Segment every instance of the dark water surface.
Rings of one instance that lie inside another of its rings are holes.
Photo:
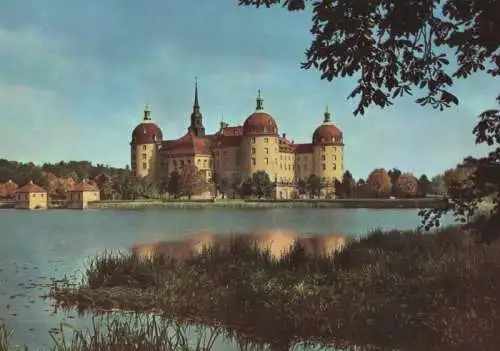
[[[415,229],[420,223],[416,210],[320,209],[227,210],[221,209],[191,210],[101,211],[76,211],[64,210],[38,211],[5,210],[0,210],[0,318],[4,319],[9,327],[16,329],[15,341],[27,345],[30,350],[46,350],[53,344],[47,331],[64,321],[76,327],[86,327],[89,319],[79,318],[61,312],[54,315],[49,302],[39,297],[48,292],[48,287],[38,286],[44,283],[49,283],[51,278],[61,279],[65,274],[81,276],[88,257],[105,250],[127,250],[133,243],[173,239],[200,230],[211,230],[222,233],[276,227],[293,229],[301,233],[337,233],[357,237],[374,228],[393,229]],[[236,346],[220,340],[214,350],[237,350]],[[450,224],[451,220],[447,218],[444,224]]]

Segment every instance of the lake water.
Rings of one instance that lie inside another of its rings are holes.
[[[6,209],[0,211],[0,318],[4,319],[8,326],[16,329],[15,342],[25,344],[32,350],[45,350],[52,344],[48,331],[63,321],[77,327],[85,327],[89,319],[79,318],[61,312],[54,315],[50,302],[39,298],[49,290],[38,285],[49,282],[51,278],[61,279],[65,274],[81,273],[89,256],[108,250],[121,250],[130,248],[134,243],[173,239],[200,230],[208,230],[225,233],[275,227],[294,229],[301,233],[337,233],[357,237],[366,234],[369,230],[377,228],[390,229],[414,229],[420,224],[417,210],[321,209],[226,210],[222,209],[191,210],[99,211],[72,211],[68,210],[24,211]],[[219,350],[237,350],[236,346],[221,340],[214,349]],[[446,218],[443,224],[450,224],[452,219]]]

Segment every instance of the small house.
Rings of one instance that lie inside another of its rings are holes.
[[[99,201],[100,199],[100,191],[98,187],[94,184],[85,180],[81,181],[83,182],[77,184],[68,190],[68,203],[67,208],[74,209],[88,209],[88,202]]]
[[[15,209],[48,209],[48,195],[46,190],[30,181],[29,183],[20,188],[15,191]]]

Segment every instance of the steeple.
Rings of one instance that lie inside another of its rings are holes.
[[[143,118],[144,121],[150,121],[151,119],[151,111],[150,111],[148,103],[146,103],[144,107],[144,111]]]
[[[324,115],[324,119],[323,123],[331,123],[331,115],[329,111],[328,107],[327,105],[325,111]]]
[[[193,113],[199,113],[200,109],[198,95],[198,81],[196,76],[195,79],[195,92],[193,108]]]
[[[193,111],[191,115],[191,123],[188,130],[193,133],[198,137],[205,137],[205,129],[203,125],[202,115],[200,110],[198,94],[198,80],[195,76],[195,89],[194,96]]]
[[[256,101],[256,111],[262,111],[264,109],[263,106],[263,98],[261,96],[261,91],[259,88],[258,93],[258,95]]]

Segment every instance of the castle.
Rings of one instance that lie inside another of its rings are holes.
[[[275,197],[279,199],[293,198],[296,194],[296,185],[299,180],[307,181],[312,174],[320,178],[322,185],[321,196],[328,196],[333,193],[335,179],[341,180],[344,170],[344,151],[343,134],[331,121],[331,116],[327,109],[324,114],[324,122],[317,127],[312,136],[312,143],[296,144],[287,138],[285,134],[279,135],[277,123],[273,117],[264,110],[263,100],[259,90],[255,111],[248,116],[242,125],[234,126],[221,122],[219,130],[213,134],[206,134],[198,98],[198,85],[196,81],[195,86],[193,109],[190,124],[185,135],[175,140],[163,140],[163,131],[151,120],[151,112],[146,104],[142,122],[133,129],[131,143],[131,168],[136,177],[157,181],[164,178],[174,170],[180,171],[185,164],[193,164],[204,174],[205,180],[210,182],[216,173],[219,179],[224,179],[231,184],[243,181],[257,171],[265,171],[275,184]]]

